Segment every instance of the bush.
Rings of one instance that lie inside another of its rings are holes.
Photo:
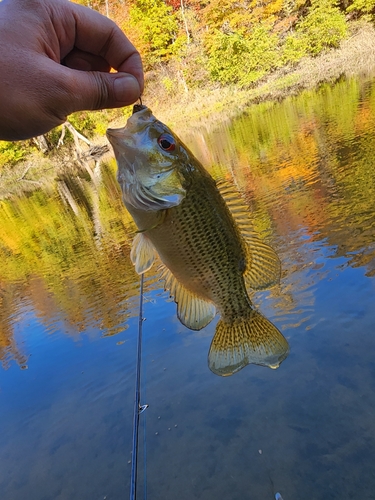
[[[337,47],[342,39],[346,38],[348,31],[348,26],[346,22],[345,15],[338,9],[336,0],[312,0],[312,4],[309,11],[308,15],[298,24],[297,31],[306,37],[307,42],[309,46],[309,52],[314,55],[318,54],[324,49],[332,47]]]
[[[357,14],[359,16],[363,16],[365,19],[370,20],[374,20],[375,2],[375,0],[354,0],[352,4],[347,8],[347,12],[349,13],[353,12]]]
[[[297,62],[308,53],[308,44],[307,37],[300,33],[295,33],[295,32],[288,35],[285,40],[284,44],[281,51],[281,60],[283,64],[293,63]]]
[[[267,26],[260,24],[254,28],[249,36],[243,35],[237,32],[227,34],[217,30],[214,35],[207,37],[206,44],[209,60],[209,69],[211,77],[214,81],[218,81],[222,83],[237,83],[241,85],[248,85],[254,82],[260,78],[273,67],[277,66],[277,36],[271,33]]]
[[[0,167],[7,165],[13,165],[24,158],[27,154],[27,148],[25,147],[25,143],[21,142],[16,142],[0,141]]]

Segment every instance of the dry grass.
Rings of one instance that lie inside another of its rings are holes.
[[[186,129],[194,127],[214,128],[216,123],[231,119],[242,113],[245,108],[252,104],[267,100],[280,100],[288,96],[297,94],[303,90],[313,88],[324,82],[333,82],[342,76],[365,75],[372,75],[375,71],[375,30],[373,26],[367,23],[352,24],[352,34],[350,38],[344,41],[338,49],[332,50],[317,57],[305,57],[299,64],[292,68],[282,68],[261,81],[256,87],[249,89],[243,89],[236,87],[216,88],[208,85],[203,88],[196,89],[186,92],[186,88],[164,69],[160,77],[154,73],[148,85],[144,98],[145,104],[149,106],[157,116],[175,130],[177,134],[183,134]],[[175,82],[171,91],[166,88],[165,82]]]
[[[375,66],[375,30],[370,24],[363,24],[356,26],[356,30],[349,39],[343,41],[339,49],[329,52],[319,58],[308,58],[302,61],[297,71],[301,85],[305,88],[312,88],[322,82],[329,81],[333,81],[343,75],[350,76],[361,74],[370,74],[374,72]]]

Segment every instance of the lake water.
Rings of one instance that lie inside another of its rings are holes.
[[[176,307],[155,277],[156,271],[147,274],[144,297],[142,401],[150,406],[141,416],[138,496],[143,499],[146,487],[148,499],[187,500],[237,499],[272,500],[279,491],[285,500],[375,499],[375,96],[375,82],[370,79],[341,81],[278,103],[256,105],[232,122],[218,124],[212,131],[190,130],[179,134],[215,177],[225,177],[235,183],[248,203],[257,230],[278,252],[283,270],[280,285],[251,297],[256,307],[280,329],[290,344],[290,355],[277,370],[251,365],[231,377],[219,378],[208,370],[207,355],[217,319],[198,333],[184,328],[176,318]],[[111,163],[91,177],[83,171],[73,178],[62,174],[50,188],[0,202],[0,489],[2,498],[13,500],[117,500],[129,497],[132,426],[138,320],[139,280],[130,263],[129,253],[135,227],[123,206]]]

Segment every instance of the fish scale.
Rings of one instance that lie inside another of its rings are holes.
[[[246,292],[242,275],[238,272],[240,260],[245,258],[240,237],[232,217],[211,179],[202,179],[199,171],[188,193],[179,206],[168,209],[168,214],[163,225],[149,231],[146,234],[155,245],[162,239],[169,239],[171,234],[173,241],[168,249],[168,254],[159,251],[160,258],[182,284],[193,292],[198,290],[199,294],[217,305],[223,319],[230,321],[249,306],[249,300]],[[176,263],[176,254],[181,256]]]
[[[131,258],[138,273],[149,270],[157,254],[163,264],[161,276],[177,305],[177,313],[180,320],[187,327],[196,330],[203,328],[213,319],[217,310],[221,316],[211,343],[208,359],[209,368],[216,374],[223,376],[231,375],[251,363],[277,368],[289,353],[288,343],[279,330],[253,307],[245,287],[250,286],[254,289],[264,289],[277,282],[280,274],[280,262],[275,252],[255,235],[245,207],[233,188],[222,183],[216,183],[195,157],[170,129],[155,118],[147,107],[138,105],[124,128],[108,129],[107,135],[113,147],[118,165],[118,178],[123,194],[124,202],[139,230],[132,247]]]

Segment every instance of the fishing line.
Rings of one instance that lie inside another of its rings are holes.
[[[272,494],[272,498],[273,496],[275,500],[283,500],[283,498],[279,492],[274,493],[275,491],[275,487],[274,482],[271,475],[271,471],[265,458],[262,450],[258,450],[258,452],[262,458],[260,459],[263,461],[265,469],[269,479],[270,483],[270,489]]]
[[[130,494],[130,500],[136,500],[137,485],[138,446],[139,422],[139,416],[148,408],[147,404],[141,406],[140,403],[141,389],[140,385],[141,379],[142,340],[143,320],[143,294],[144,274],[141,274],[140,287],[139,315],[138,326],[137,352],[136,369],[135,394],[134,403],[133,426],[132,452],[131,467]],[[144,452],[145,448],[145,426],[144,428]],[[146,488],[144,494],[146,499]],[[146,469],[143,474],[146,475]]]

